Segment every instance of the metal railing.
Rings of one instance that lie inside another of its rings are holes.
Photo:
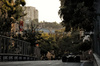
[[[25,41],[24,41],[12,38],[4,36],[1,36],[0,34],[0,54],[14,54],[25,55],[29,55],[30,53],[30,48],[31,50],[30,43]]]

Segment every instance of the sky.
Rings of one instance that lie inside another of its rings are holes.
[[[55,22],[55,20],[58,24],[59,22],[60,24],[61,20],[58,14],[59,9],[60,5],[60,1],[58,0],[24,0],[26,1],[26,5],[24,6],[33,6],[34,7],[38,10],[39,14],[38,12],[39,17],[37,18],[39,18],[39,22],[42,21],[51,22]]]

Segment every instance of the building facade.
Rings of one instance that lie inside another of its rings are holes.
[[[38,11],[35,7],[29,6],[25,7],[23,7],[24,13],[25,14],[26,14],[23,18],[24,24],[23,28],[25,29],[23,30],[32,29],[30,28],[31,26],[32,25],[36,22],[38,23]],[[34,27],[34,26],[33,25],[33,27]]]

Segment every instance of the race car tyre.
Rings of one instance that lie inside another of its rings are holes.
[[[62,57],[62,62],[67,62],[67,57],[65,56]]]

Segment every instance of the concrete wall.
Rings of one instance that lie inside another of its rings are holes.
[[[92,54],[94,55],[94,60],[93,63],[94,61],[94,66],[100,66],[100,56],[96,54]]]
[[[94,49],[93,47],[94,51],[94,55],[93,53],[94,59],[93,63],[94,61],[94,66],[100,66],[100,16],[97,17],[98,20],[95,22],[93,23],[95,23],[94,26]],[[100,0],[96,0],[95,4],[96,12],[96,13],[100,13]]]

